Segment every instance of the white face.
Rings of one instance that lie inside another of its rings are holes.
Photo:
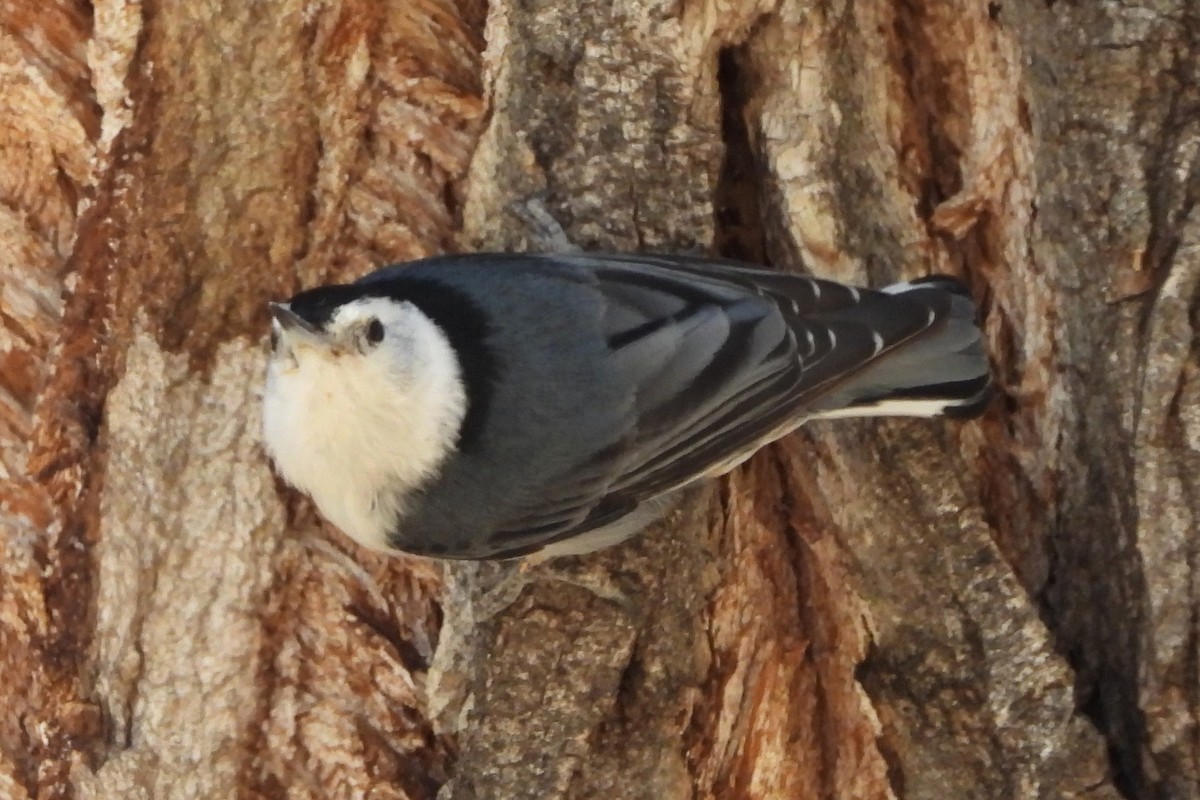
[[[394,531],[402,515],[406,495],[436,474],[438,467],[454,447],[467,403],[456,357],[443,332],[412,304],[377,297],[356,299],[336,309],[323,330],[317,330],[284,307],[275,311],[264,401],[264,441],[283,478],[312,497],[323,515],[360,543],[376,549],[387,548],[387,536]]]

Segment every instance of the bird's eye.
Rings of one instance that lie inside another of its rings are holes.
[[[383,340],[385,334],[384,325],[376,318],[372,318],[368,324],[366,330],[366,339],[370,344],[375,345],[379,343]]]

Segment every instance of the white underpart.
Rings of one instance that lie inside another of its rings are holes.
[[[943,413],[945,409],[959,404],[949,400],[920,400],[903,399],[881,401],[872,405],[864,405],[818,413],[788,421],[725,459],[712,465],[700,475],[691,477],[668,489],[630,515],[613,524],[576,538],[587,539],[580,543],[571,538],[539,550],[539,558],[583,553],[609,546],[628,538],[666,513],[675,503],[678,491],[701,481],[725,475],[748,460],[763,447],[788,435],[808,422],[820,420],[856,417],[897,416],[933,417]]]
[[[910,282],[905,281],[892,284],[881,288],[880,291],[884,293],[894,295],[903,293],[915,289],[916,285]]]
[[[433,476],[454,447],[467,404],[457,359],[443,332],[413,305],[377,297],[352,302],[338,310],[328,328],[336,346],[328,347],[286,336],[269,366],[264,402],[264,441],[281,475],[291,484],[310,495],[326,518],[362,545],[384,550],[402,512],[405,495]],[[386,328],[383,342],[362,352],[354,344],[357,332],[372,318],[378,318]],[[289,345],[294,345],[294,363],[287,355]]]
[[[964,404],[961,400],[937,399],[889,399],[869,405],[860,405],[827,411],[813,415],[810,419],[835,419],[857,417],[890,416],[932,417],[940,415],[948,408]]]
[[[791,420],[706,471],[702,477],[714,478],[723,475],[745,462],[761,448],[793,432],[807,422],[834,419],[887,416],[934,417],[943,413],[948,408],[962,404],[958,401],[943,399],[894,399],[879,401],[870,405],[860,405],[815,413],[799,419]]]
[[[550,543],[529,557],[538,562],[562,556],[581,555],[614,546],[632,537],[667,514],[679,502],[678,492],[673,490],[658,496],[642,501],[632,512],[612,523],[576,536],[569,537]]]

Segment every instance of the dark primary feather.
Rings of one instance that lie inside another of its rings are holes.
[[[968,331],[948,337],[947,371],[932,365],[873,376],[871,372],[964,314],[954,295],[938,285],[893,295],[805,277],[696,258],[642,255],[604,256],[468,255],[432,259],[374,272],[346,290],[410,300],[441,325],[464,358],[471,405],[484,397],[487,408],[476,408],[468,446],[411,501],[394,539],[398,549],[448,557],[473,558],[517,556],[616,521],[643,502],[692,482],[820,411],[878,400],[889,391],[919,390],[922,384],[961,382],[965,398],[987,386],[986,359]],[[483,376],[470,374],[483,363]]]
[[[636,300],[651,319],[637,325],[645,334],[614,351],[621,373],[648,390],[638,393],[639,441],[631,446],[635,454],[626,470],[614,479],[608,490],[641,500],[680,487],[752,445],[800,421],[806,413],[829,409],[820,396],[874,360],[931,327],[949,308],[950,297],[943,292],[923,292],[920,298],[896,296],[803,277],[667,257],[638,256],[597,269],[598,287],[610,303],[606,322],[622,320],[630,308],[620,302],[637,286]],[[672,299],[693,311],[689,317],[660,326],[672,309]],[[666,339],[667,359],[653,354],[657,339]],[[846,396],[835,405],[851,405],[854,399]],[[677,344],[672,329],[683,333]],[[648,296],[659,302],[648,308]]]

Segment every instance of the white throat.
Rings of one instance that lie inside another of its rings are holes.
[[[410,304],[378,298],[357,302],[356,316],[369,313],[382,321],[388,334],[376,348],[366,351],[298,345],[291,355],[276,355],[269,364],[264,401],[264,442],[285,480],[312,497],[323,515],[356,541],[372,549],[385,549],[403,513],[406,496],[434,476],[454,447],[466,409],[465,391],[455,353],[440,328]]]

